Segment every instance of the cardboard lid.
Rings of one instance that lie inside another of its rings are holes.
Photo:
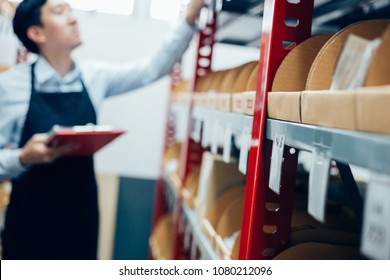
[[[293,49],[289,53],[285,58],[279,67],[275,75],[272,87],[272,92],[286,92],[303,91],[305,88],[307,79],[311,66],[317,55],[326,42],[333,36],[330,34],[322,34],[309,38],[298,45]]]
[[[247,84],[250,76],[251,75],[254,68],[258,65],[258,61],[251,61],[253,62],[249,62],[243,65],[239,74],[237,77],[236,81],[234,84],[231,92],[236,93],[240,92],[244,92],[246,89]]]
[[[253,69],[251,74],[250,75],[246,86],[245,91],[255,91],[257,90],[257,86],[258,68],[258,63]]]
[[[231,93],[233,89],[233,87],[239,74],[240,74],[242,69],[245,65],[243,67],[241,64],[241,66],[233,68],[228,70],[222,79],[220,84],[217,90],[217,92],[224,93]]]
[[[199,78],[195,86],[195,92],[205,92],[208,85],[211,81],[212,80],[210,80],[213,74],[213,72],[209,72],[203,76],[199,77]]]
[[[206,92],[209,91],[218,91],[219,88],[224,77],[228,72],[230,70],[222,70],[214,72],[213,71],[213,75],[209,77],[211,78],[209,83],[206,86]]]
[[[390,85],[390,64],[388,59],[390,47],[390,26],[389,24],[381,38],[381,43],[374,55],[371,61],[371,63],[367,73],[366,80],[363,86],[370,87],[368,86]]]
[[[217,234],[222,238],[231,236],[237,230],[241,229],[242,221],[243,210],[244,200],[244,196],[240,197],[237,197],[225,210],[222,214],[218,222],[216,229]]]
[[[306,90],[322,90],[330,88],[336,63],[345,41],[349,34],[353,34],[369,40],[380,37],[390,22],[388,19],[380,19],[376,20],[370,20],[358,22],[348,26],[335,34],[331,39],[329,39],[319,52],[312,65],[309,73],[306,85]]]
[[[245,185],[240,185],[242,186],[236,186],[229,189],[222,193],[213,204],[208,212],[207,214],[206,212],[206,217],[209,221],[211,225],[215,228],[217,227],[217,224],[221,216],[227,207],[232,204],[233,201],[238,197],[243,197],[245,192]]]

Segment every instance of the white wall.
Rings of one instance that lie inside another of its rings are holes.
[[[153,179],[158,176],[160,169],[160,163],[165,125],[168,91],[169,93],[169,76],[151,85],[122,96],[113,98],[106,101],[99,115],[99,123],[104,124],[111,124],[117,127],[126,129],[128,132],[111,145],[99,152],[96,157],[96,169],[101,172],[118,174],[124,176],[140,178]],[[80,59],[100,59],[110,61],[125,61],[132,60],[149,55],[158,48],[163,39],[168,33],[172,24],[167,22],[148,19],[135,16],[119,16],[95,13],[77,12],[84,44],[76,51],[75,56]],[[250,60],[258,59],[259,53],[258,49],[253,49],[219,45],[216,49],[214,60],[214,69],[220,69],[235,66]],[[193,70],[194,52],[195,48],[193,43],[185,56],[184,63],[184,78],[192,77]]]

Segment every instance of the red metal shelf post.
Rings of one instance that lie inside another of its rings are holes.
[[[281,62],[291,49],[295,45],[310,37],[314,0],[265,0],[262,37],[257,88],[251,145],[249,157],[245,198],[239,255],[239,259],[270,259],[283,249],[288,241],[291,218],[293,193],[297,164],[298,151],[290,155],[290,148],[285,146],[284,159],[282,168],[281,189],[280,195],[275,194],[268,186],[268,179],[272,146],[272,141],[264,141],[265,123],[267,115],[266,108],[268,92],[271,88],[274,76]],[[267,225],[276,230],[271,233],[265,233]],[[297,26],[287,26],[291,20],[297,22]]]

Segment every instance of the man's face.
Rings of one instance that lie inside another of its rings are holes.
[[[44,40],[41,42],[45,45],[51,48],[58,48],[58,50],[65,49],[63,48],[72,50],[81,44],[80,34],[78,26],[77,21],[69,5],[66,1],[62,0],[49,0],[42,6],[41,13],[41,21],[42,25],[41,30]]]

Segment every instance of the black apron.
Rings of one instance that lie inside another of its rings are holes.
[[[9,204],[6,215],[4,230],[2,235],[3,251],[3,259],[77,259],[96,259],[97,255],[98,225],[98,212],[97,189],[94,171],[93,156],[85,157],[65,157],[58,159],[53,164],[41,164],[33,166],[12,181],[13,187]],[[23,147],[32,136],[37,133],[46,133],[56,124],[64,126],[84,125],[88,123],[96,124],[96,114],[84,84],[82,92],[58,93],[43,93],[35,90],[34,63],[31,68],[31,99],[19,146]]]

